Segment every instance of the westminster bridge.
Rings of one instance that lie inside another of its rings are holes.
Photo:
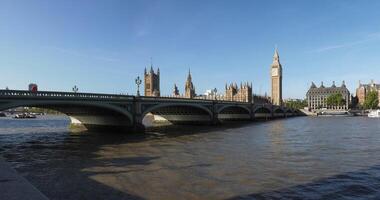
[[[283,118],[301,115],[299,111],[269,104],[260,104],[244,102],[238,102],[215,100],[192,99],[180,98],[156,97],[105,94],[87,93],[61,92],[40,91],[35,92],[20,90],[0,90],[0,111],[18,107],[35,107],[55,110],[65,114],[70,117],[72,125],[82,125],[89,129],[109,128],[121,130],[139,130],[144,129],[143,120],[145,116],[149,115],[157,118],[164,119],[175,124],[217,124],[222,121],[227,120],[257,120],[279,118]]]

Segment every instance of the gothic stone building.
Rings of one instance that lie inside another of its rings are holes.
[[[240,84],[240,88],[238,88],[237,84],[230,84],[228,87],[226,83],[225,90],[226,90],[224,100],[232,101],[247,102],[252,102],[252,83],[250,84],[246,83],[242,84]]]
[[[185,85],[185,98],[191,98],[191,99],[195,97],[196,96],[195,92],[195,88],[192,82],[192,78],[191,76],[190,69],[188,75]]]
[[[157,73],[154,72],[153,67],[152,65],[149,72],[148,73],[145,67],[144,76],[144,89],[145,87],[144,95],[147,96],[152,96],[159,97],[160,95],[160,72],[158,67],[157,72]]]
[[[359,82],[359,86],[356,91],[356,96],[358,100],[359,105],[363,105],[366,99],[366,97],[370,91],[376,91],[378,93],[379,103],[379,107],[380,105],[380,84],[375,84],[373,80],[372,80],[370,84],[361,84],[361,82]]]
[[[314,110],[324,108],[336,110],[346,110],[349,108],[350,98],[350,93],[348,89],[347,89],[344,80],[342,84],[339,88],[336,86],[334,81],[331,87],[325,87],[322,82],[321,86],[317,87],[313,82],[311,86],[306,95],[307,99],[308,105],[309,110]],[[328,106],[326,101],[328,97],[333,94],[342,94],[343,99],[345,100],[345,104],[342,106]]]

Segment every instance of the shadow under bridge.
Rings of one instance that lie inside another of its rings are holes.
[[[149,117],[152,121],[160,123],[160,122],[164,123],[181,124],[211,124],[213,121],[213,113],[209,107],[203,105],[191,104],[173,104],[160,104],[151,106],[144,111],[142,115],[144,119],[145,118]]]
[[[235,120],[250,120],[252,119],[252,115],[251,110],[249,107],[241,105],[227,105],[220,108],[217,113],[218,113],[218,119],[222,121]]]
[[[108,130],[127,130],[133,128],[133,118],[131,114],[126,109],[116,105],[100,103],[83,102],[57,101],[14,101],[10,103],[0,103],[0,110],[5,110],[20,107],[32,107],[49,109],[57,111],[62,113],[66,115],[70,118],[72,125],[77,126],[83,126],[89,130],[97,130],[101,129]]]

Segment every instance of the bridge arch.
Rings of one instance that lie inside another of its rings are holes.
[[[90,102],[82,101],[84,102],[72,101],[50,101],[19,101],[0,103],[0,110],[5,110],[14,108],[19,107],[32,107],[45,108],[58,111],[70,117],[72,125],[82,125],[88,129],[98,129],[102,128],[113,129],[128,129],[133,126],[133,118],[132,114],[125,109],[116,105],[108,104],[104,103]]]
[[[285,112],[291,114],[293,114],[294,111],[293,110],[289,108],[288,110],[287,108]]]
[[[268,108],[264,106],[261,106],[256,108],[252,111],[255,113],[271,113],[272,112],[271,109]]]
[[[225,105],[217,110],[218,118],[220,120],[240,120],[244,119],[247,120],[251,119],[251,110],[245,106],[239,105]]]
[[[164,103],[166,104],[161,104],[150,107],[142,112],[142,121],[150,112],[155,121],[167,121],[171,123],[177,124],[186,123],[208,123],[212,122],[213,114],[211,110],[204,106],[195,104],[171,103]]]
[[[256,119],[260,119],[259,120],[265,119],[266,120],[272,117],[272,113],[271,109],[265,106],[258,106],[260,107],[256,107],[253,111],[255,120]]]
[[[285,113],[285,111],[281,108],[276,108],[276,110],[275,108],[273,112],[276,113]]]
[[[278,107],[274,109],[273,114],[274,117],[281,117],[279,118],[284,117],[286,116],[286,111],[280,107]]]
[[[238,111],[243,112],[249,114],[251,113],[251,110],[245,106],[237,105],[226,105],[222,107],[217,110],[217,113],[230,112],[235,110]]]

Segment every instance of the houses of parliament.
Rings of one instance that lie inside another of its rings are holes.
[[[277,48],[276,49],[273,57],[273,61],[270,67],[271,85],[271,97],[253,95],[252,88],[252,83],[245,82],[240,84],[240,88],[237,83],[231,83],[225,85],[225,91],[224,95],[220,95],[212,94],[213,97],[218,97],[218,100],[232,101],[245,102],[250,102],[271,103],[274,105],[282,105],[282,66],[280,62],[279,55]],[[144,95],[147,96],[158,97],[161,95],[160,90],[160,71],[158,67],[156,71],[154,71],[152,63],[148,72],[145,67],[144,76]],[[203,95],[197,95],[195,91],[195,87],[192,81],[192,76],[190,70],[189,71],[185,83],[184,94],[181,95],[178,88],[175,83],[171,97],[178,98],[203,99],[207,99],[207,96]]]

